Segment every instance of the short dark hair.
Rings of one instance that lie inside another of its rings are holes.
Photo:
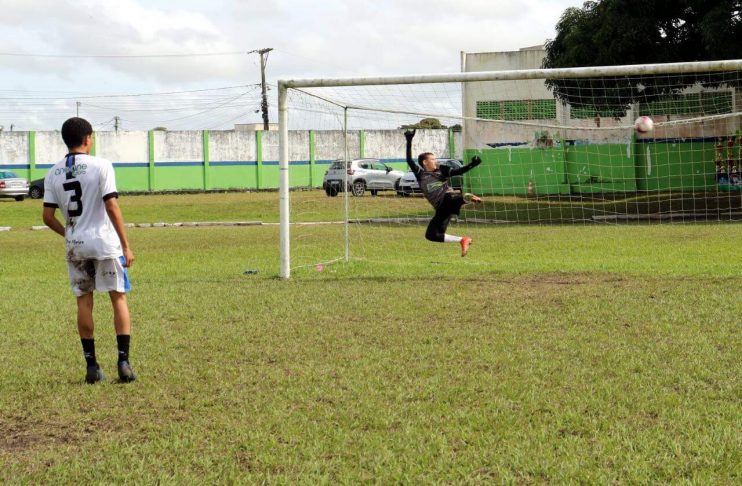
[[[85,119],[77,117],[73,117],[64,122],[61,129],[61,134],[65,145],[69,148],[79,147],[83,142],[86,136],[92,135],[93,131],[91,124]]]
[[[418,157],[418,164],[422,166],[422,162],[430,156],[433,156],[434,154],[430,152],[423,152],[425,153],[421,153]]]

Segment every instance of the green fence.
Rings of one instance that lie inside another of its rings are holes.
[[[693,140],[668,140],[634,141],[624,144],[600,144],[568,145],[545,148],[505,147],[483,150],[465,150],[467,160],[475,154],[482,158],[484,164],[467,176],[466,185],[473,192],[485,195],[529,195],[557,195],[647,191],[712,191],[717,189],[714,139],[697,139]]]

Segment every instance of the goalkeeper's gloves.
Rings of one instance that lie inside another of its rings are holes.
[[[482,162],[481,158],[478,156],[474,156],[473,158],[472,156],[471,163],[468,165],[473,168],[481,164]]]

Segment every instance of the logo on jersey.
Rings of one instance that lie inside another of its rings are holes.
[[[69,173],[73,178],[86,173],[87,168],[87,164],[76,164],[69,167],[61,167],[55,170],[54,175],[56,176]]]
[[[427,185],[428,191],[432,191],[441,188],[446,183],[442,181],[438,181],[430,183]]]

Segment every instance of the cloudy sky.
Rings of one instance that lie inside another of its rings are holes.
[[[176,128],[227,128],[236,122],[259,122],[259,90],[253,85],[260,82],[259,55],[244,52],[271,46],[267,72],[269,84],[283,78],[384,75],[459,71],[460,52],[506,51],[539,44],[554,35],[554,26],[565,8],[583,3],[575,0],[404,0],[327,0],[321,1],[251,0],[0,0],[0,125],[17,130],[56,128],[77,109],[100,129],[113,129],[113,116],[119,116],[122,129],[140,129],[160,125]],[[234,54],[173,57],[119,57],[170,54]],[[115,97],[111,94],[154,95]]]

